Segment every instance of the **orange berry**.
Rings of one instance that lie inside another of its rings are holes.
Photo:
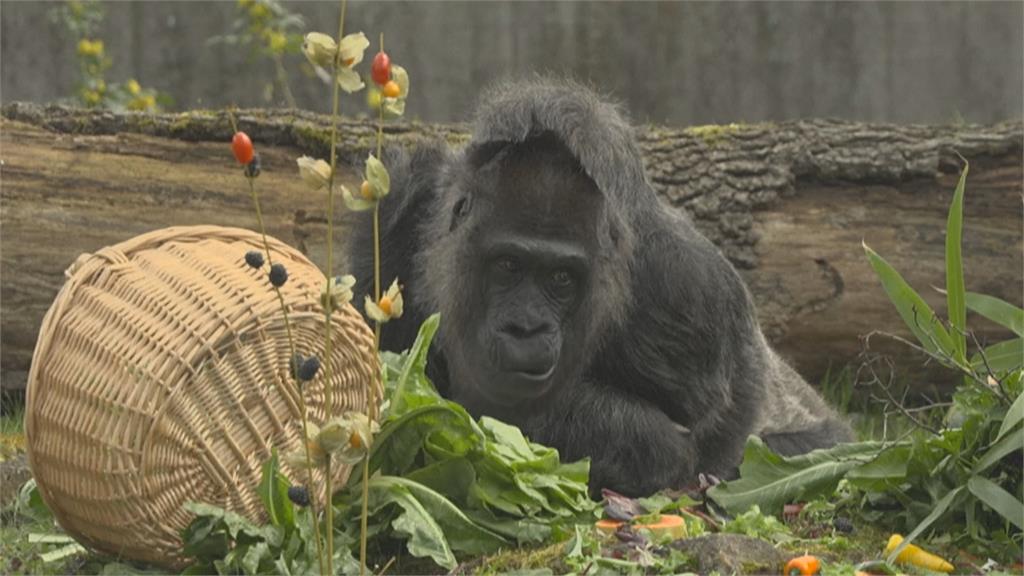
[[[390,315],[392,311],[392,300],[387,296],[382,296],[379,303],[379,307],[386,315]]]
[[[401,91],[399,86],[397,82],[391,80],[386,83],[382,88],[382,92],[385,97],[394,98],[398,97]]]
[[[236,132],[233,137],[232,142],[232,150],[238,162],[243,165],[247,165],[253,160],[254,154],[254,149],[251,140],[247,134],[243,132]]]
[[[374,200],[373,189],[369,182],[364,180],[361,185],[360,192],[361,195],[365,200],[370,201]]]

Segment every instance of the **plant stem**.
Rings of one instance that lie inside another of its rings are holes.
[[[334,183],[337,164],[336,160],[339,101],[338,71],[342,64],[340,51],[344,30],[344,24],[347,0],[341,0],[337,40],[339,50],[335,55],[333,69],[332,126],[330,160],[331,169],[328,184],[327,245],[326,268],[327,278],[333,277],[333,223]],[[332,374],[332,331],[331,320],[333,312],[333,304],[330,298],[325,298],[325,316],[324,321],[325,343],[325,421],[329,420],[333,411]],[[326,502],[327,558],[328,575],[333,576],[334,534],[334,511],[332,501],[333,473],[331,467],[331,459],[328,455],[326,462],[325,479]]]
[[[369,451],[364,457],[362,483],[362,503],[360,547],[360,576],[365,576],[366,570],[366,556],[368,520],[368,489]],[[381,298],[381,272],[379,211],[380,199],[374,205],[373,213],[374,281],[374,301],[379,303]],[[376,392],[371,381],[368,387],[368,394],[367,417],[371,425],[376,416]],[[381,161],[383,136],[383,101],[378,108],[377,159]],[[381,332],[381,322],[376,321],[374,325],[374,347],[379,355]],[[382,31],[379,38],[379,51],[384,52],[384,35]]]
[[[312,464],[307,437],[307,410],[300,384],[297,378],[295,370],[290,369],[290,376],[294,379],[299,404],[302,439],[306,460],[307,478],[309,489],[312,490],[315,484],[312,472]],[[264,248],[266,253],[268,266],[273,266],[272,257],[266,235],[264,222],[258,196],[255,190],[253,178],[247,178],[256,213]],[[279,287],[273,286],[282,311],[292,362],[296,357],[296,350],[290,324],[286,305]],[[319,535],[319,530],[314,530],[314,537],[321,573],[324,571],[322,545]],[[316,498],[310,498],[310,509],[315,527],[318,516]],[[231,115],[232,124],[235,128],[234,119]]]
[[[277,82],[281,88],[284,96],[289,108],[297,108],[295,99],[291,91],[286,70],[283,64],[281,55],[276,52],[273,56],[273,60],[275,64],[277,78]]]
[[[381,299],[381,219],[380,200],[374,206],[374,301],[379,303]],[[380,160],[384,153],[384,102],[381,100],[381,106],[377,108],[377,159]],[[380,353],[381,343],[381,322],[374,322],[374,345]],[[380,41],[381,51],[384,52],[384,34],[382,31]]]

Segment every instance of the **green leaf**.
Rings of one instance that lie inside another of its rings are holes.
[[[947,312],[951,328],[951,337],[954,345],[955,359],[961,364],[966,363],[966,322],[965,291],[962,260],[963,197],[969,166],[965,163],[948,213],[945,249]]]
[[[456,566],[457,562],[441,527],[423,505],[408,490],[396,485],[390,479],[395,477],[378,477],[370,479],[368,507],[375,513],[388,504],[395,504],[403,510],[391,522],[392,528],[407,539],[407,548],[410,554],[417,557],[428,557],[438,565],[450,570]]]
[[[994,322],[1011,330],[1019,337],[1024,337],[1024,310],[995,297],[971,292],[967,292],[965,300],[967,308]]]
[[[450,501],[441,494],[421,484],[404,478],[383,476],[371,480],[370,485],[371,490],[382,490],[381,497],[388,499],[397,497],[401,499],[412,497],[426,510],[437,524],[442,527],[445,538],[453,550],[464,552],[475,555],[491,553],[511,543],[499,535],[475,523]],[[372,496],[370,502],[374,502]]]
[[[521,546],[541,543],[549,539],[552,534],[552,522],[521,517],[499,517],[488,510],[470,509],[465,511],[475,524],[482,526],[495,533],[514,541]]]
[[[43,500],[34,478],[30,478],[20,488],[16,505],[16,509],[19,514],[26,516],[38,521],[43,521],[52,520],[52,514]]]
[[[384,114],[386,119],[394,119],[402,117],[405,111],[405,98],[383,98],[382,103]]]
[[[773,516],[763,514],[756,504],[747,511],[738,515],[734,519],[727,522],[722,528],[722,532],[740,534],[769,541],[776,545],[797,539],[788,527]]]
[[[801,499],[809,499],[832,492],[846,473],[855,467],[875,459],[884,444],[879,442],[841,444],[829,450],[816,450],[806,454],[787,458],[777,455],[756,436],[750,436],[746,445],[739,479],[719,484],[708,490],[707,495],[731,514],[739,514],[757,505],[768,514],[780,514],[785,503]]]
[[[242,558],[240,564],[246,574],[250,576],[254,576],[260,572],[259,568],[262,560],[270,560],[270,551],[266,542],[257,542],[249,546]]]
[[[946,513],[949,508],[953,505],[954,501],[961,497],[965,486],[960,486],[948,492],[939,500],[935,504],[931,511],[889,555],[886,560],[887,563],[893,564],[896,558],[903,549],[912,542],[938,519]]]
[[[1014,432],[1010,433],[996,441],[978,460],[975,464],[972,470],[974,474],[979,474],[990,468],[1006,456],[1015,451],[1020,450],[1024,447],[1024,428],[1019,428]]]
[[[282,527],[289,531],[293,529],[295,524],[294,513],[294,507],[288,496],[289,482],[280,471],[277,448],[272,448],[271,458],[263,464],[261,481],[258,487],[258,492],[272,525]]]
[[[470,489],[476,478],[475,470],[469,460],[463,457],[456,457],[449,459],[444,459],[409,473],[404,476],[407,480],[419,483],[443,495],[457,504],[464,505],[467,501]]]
[[[44,553],[39,555],[40,560],[44,563],[51,563],[66,559],[67,558],[76,554],[86,552],[86,549],[81,545],[77,543],[73,543],[49,552]]]
[[[1024,530],[1024,504],[1001,487],[990,480],[980,476],[972,476],[968,481],[967,485],[970,492],[990,508],[1020,529]]]
[[[933,311],[917,292],[911,288],[897,271],[867,245],[862,244],[871,265],[882,283],[883,287],[905,323],[924,348],[933,354],[955,357],[955,345],[952,338],[938,319]]]
[[[427,439],[434,436],[440,436],[453,441],[448,444],[453,447],[454,455],[461,455],[468,452],[473,443],[481,444],[484,439],[476,434],[470,417],[462,409],[444,404],[419,407],[387,423],[378,434],[371,450],[370,461],[370,471],[382,470],[388,475],[404,475],[411,470]],[[350,486],[361,479],[354,475],[349,484]],[[456,447],[455,442],[462,442],[462,447]]]
[[[74,538],[68,535],[64,534],[46,533],[48,534],[34,533],[30,533],[28,536],[28,543],[53,544],[67,544],[76,542]]]
[[[975,355],[971,360],[972,366],[976,371],[983,371],[987,365],[993,372],[995,377],[999,377],[1011,371],[1019,369],[1024,365],[1024,339],[1020,338],[1000,342],[984,349],[984,359],[980,353]]]
[[[494,449],[496,453],[501,455],[508,463],[534,460],[535,455],[526,439],[518,428],[489,417],[483,416],[480,420],[480,427],[494,442]]]
[[[996,438],[996,441],[1000,439],[1013,429],[1019,423],[1024,420],[1024,391],[1016,399],[1007,411]]]
[[[427,318],[421,326],[413,345],[405,357],[405,362],[397,379],[389,413],[390,416],[399,416],[418,406],[442,403],[442,399],[425,374],[426,364],[431,343],[439,327],[440,315],[434,314]]]
[[[874,459],[860,466],[853,468],[846,474],[846,478],[854,485],[869,491],[882,492],[906,481],[908,469],[907,465],[912,455],[912,447],[908,444],[900,444],[884,450]]]
[[[388,194],[390,190],[390,176],[384,164],[371,153],[367,158],[365,174],[367,180],[377,193],[378,197],[382,198]]]

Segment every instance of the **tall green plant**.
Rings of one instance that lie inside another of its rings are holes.
[[[928,532],[942,533],[976,550],[1015,559],[1024,540],[1024,480],[1021,476],[1024,421],[1024,310],[998,298],[966,292],[962,258],[963,207],[968,169],[964,168],[954,193],[947,220],[946,250],[946,320],[941,319],[891,265],[864,243],[865,254],[890,299],[925,354],[963,375],[944,427],[898,442],[849,444],[790,458],[775,455],[755,437],[748,442],[739,480],[714,486],[707,495],[732,513],[740,513],[756,504],[765,510],[779,511],[785,502],[832,492],[843,478],[863,494],[861,514],[867,519],[909,534],[888,557],[892,562],[906,545]],[[1009,328],[1014,338],[971,351],[968,344],[974,341],[967,325],[967,309]]]
[[[1020,541],[1020,530],[1024,529],[1024,511],[1019,452],[1024,446],[1024,430],[1020,426],[1024,413],[1024,396],[1021,391],[1024,362],[1024,341],[1021,337],[1024,324],[1024,310],[997,298],[966,292],[963,272],[962,241],[964,195],[969,167],[965,164],[953,196],[947,219],[945,251],[947,327],[893,268],[865,244],[865,252],[893,303],[923,348],[942,363],[961,371],[965,383],[956,394],[953,413],[958,421],[949,424],[939,437],[953,448],[930,469],[933,477],[954,478],[943,491],[934,492],[929,512],[912,530],[905,541],[890,554],[890,560],[895,558],[904,547],[945,515],[955,510],[963,511],[972,537],[979,539],[985,538],[976,522],[983,506],[1004,519],[1008,535],[1011,526],[1016,528],[1016,539]],[[976,351],[969,361],[967,354],[967,308],[972,310],[1014,331],[1017,337]],[[1016,470],[998,467],[1012,454],[1017,454]]]

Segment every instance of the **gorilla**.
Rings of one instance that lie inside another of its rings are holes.
[[[423,319],[439,311],[442,323],[428,362],[428,373],[442,394],[462,404],[473,416],[488,415],[519,426],[530,439],[558,449],[564,460],[591,458],[591,493],[607,488],[633,496],[690,483],[699,471],[728,477],[736,470],[748,434],[758,434],[776,451],[789,456],[852,439],[851,430],[768,345],[759,327],[749,293],[734,268],[680,211],[660,203],[648,180],[630,126],[618,108],[577,83],[548,79],[501,83],[483,94],[468,145],[456,152],[439,143],[388,152],[385,161],[391,173],[392,192],[381,204],[382,282],[398,277],[404,286],[406,316],[383,326],[382,349],[403,350],[411,345]],[[372,294],[372,222],[365,211],[352,224],[348,260],[358,282],[354,294]]]

